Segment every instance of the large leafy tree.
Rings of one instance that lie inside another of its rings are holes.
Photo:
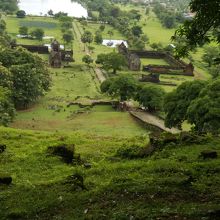
[[[13,103],[11,99],[11,91],[6,88],[4,88],[0,86],[0,125],[2,125],[6,126],[11,122],[14,117],[15,113],[15,111]]]
[[[200,92],[204,87],[206,83],[205,81],[194,81],[190,82],[186,82],[182,84],[175,90],[165,96],[164,105],[164,110],[166,114],[165,123],[166,127],[171,127],[176,126],[181,129],[181,126],[183,122],[187,119],[187,110],[192,101],[196,99],[199,95]]]
[[[189,122],[195,126],[194,129],[199,132],[204,132],[219,133],[220,129],[220,79],[213,81],[206,86],[200,93],[199,97],[191,102],[187,112],[187,118]]]
[[[90,31],[86,31],[82,34],[81,38],[82,44],[83,42],[85,46],[87,43],[89,43],[89,44],[93,42],[93,36],[91,32]]]
[[[137,88],[136,83],[133,77],[125,75],[121,75],[113,78],[110,78],[105,81],[101,84],[101,91],[110,95],[110,96],[117,97],[118,97],[120,101],[125,101],[133,97]]]
[[[151,112],[153,112],[157,110],[161,110],[163,106],[163,101],[165,93],[162,89],[156,86],[150,85],[145,85],[147,86],[142,86],[138,89],[137,90],[136,96],[135,98],[143,107]]]
[[[1,64],[0,67],[0,86],[5,87],[9,89],[13,88],[12,87],[12,75],[10,71],[5,67],[4,68]]]
[[[116,74],[117,70],[119,70],[123,67],[127,65],[127,64],[126,60],[124,56],[120,54],[115,52],[110,52],[112,53],[104,54],[99,54],[97,57],[96,63],[99,64],[101,64],[103,68],[107,70],[111,70],[112,69],[114,74]]]
[[[195,15],[194,19],[185,21],[184,25],[183,25],[177,30],[173,39],[179,38],[179,37],[184,39],[185,43],[177,48],[177,56],[184,56],[188,55],[189,51],[197,47],[197,46],[201,46],[210,41],[215,41],[220,42],[220,7],[219,0],[210,0],[206,1],[202,0],[191,0],[190,5],[190,9]]]
[[[0,51],[0,62],[4,66],[0,66],[1,83],[0,84],[5,87],[11,88],[12,92],[12,97],[16,107],[19,108],[26,108],[30,104],[35,101],[49,89],[50,85],[50,77],[47,69],[45,64],[39,56],[33,54],[22,48],[12,49],[5,48]]]

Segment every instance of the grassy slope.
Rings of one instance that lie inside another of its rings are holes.
[[[219,210],[220,188],[220,178],[219,173],[220,159],[210,160],[197,159],[201,151],[207,149],[219,150],[220,140],[216,138],[207,143],[199,145],[193,144],[189,146],[170,146],[148,158],[134,160],[115,158],[115,153],[123,144],[127,146],[132,144],[142,146],[147,143],[147,137],[123,138],[119,136],[109,137],[91,136],[87,134],[57,132],[53,134],[49,133],[13,130],[0,127],[0,144],[7,144],[7,149],[0,157],[0,173],[7,173],[13,177],[13,184],[9,187],[0,185],[0,197],[1,201],[0,212],[0,219],[9,219],[9,216],[19,216],[23,219],[63,219],[67,220],[80,219],[132,219],[131,215],[135,219],[203,219],[210,211]],[[92,164],[92,169],[86,169],[81,166],[73,166],[64,164],[58,157],[49,156],[46,147],[64,143],[75,144],[77,153],[86,161]],[[66,177],[75,173],[80,173],[84,178],[87,190],[74,190],[70,184],[65,184]],[[185,181],[191,175],[193,179],[191,184]],[[209,217],[204,219],[217,219]]]

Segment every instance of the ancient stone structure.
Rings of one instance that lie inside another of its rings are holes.
[[[49,60],[50,66],[54,68],[60,68],[62,64],[62,55],[61,57],[62,53],[61,55],[60,45],[58,41],[56,40],[54,40],[51,44],[51,50]]]
[[[139,56],[137,54],[129,52],[129,51],[123,42],[118,46],[118,49],[119,53],[120,53],[126,57],[128,64],[129,69],[135,71],[139,71],[141,68],[141,62]]]
[[[182,61],[177,59],[170,54],[169,52],[157,51],[146,51],[128,50],[126,46],[125,46],[123,42],[118,48],[119,53],[120,53],[127,57],[129,69],[139,71],[141,66],[141,63],[140,58],[162,59],[164,59],[167,63],[167,65],[149,65],[143,66],[143,71],[146,71],[152,73],[164,74],[179,75],[194,76],[194,67],[192,63],[188,64]]]
[[[142,76],[140,80],[142,82],[149,82],[156,83],[160,83],[160,79],[158,78],[160,78],[160,74],[155,73],[151,73],[147,75],[146,74],[142,74]]]

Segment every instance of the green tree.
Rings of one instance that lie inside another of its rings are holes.
[[[163,101],[165,94],[164,90],[161,89],[156,86],[150,85],[145,85],[147,86],[142,86],[137,89],[137,92],[135,98],[143,107],[151,112],[153,112],[157,110],[161,110],[163,106]]]
[[[0,34],[3,34],[5,32],[6,28],[6,22],[2,19],[0,19]]]
[[[24,26],[20,26],[22,27],[19,27],[19,34],[22,35],[28,35],[28,27]]]
[[[218,47],[210,46],[206,46],[204,49],[205,52],[203,56],[202,57],[203,62],[207,63],[210,68],[214,63],[215,65],[215,60],[220,54],[220,49]]]
[[[103,40],[102,36],[100,32],[96,32],[96,34],[94,40],[97,44],[102,44]]]
[[[11,49],[6,47],[4,50],[0,50],[0,62],[4,67],[0,67],[1,76],[3,80],[1,82],[3,86],[11,87],[12,93],[12,97],[16,107],[19,108],[25,108],[36,100],[47,91],[49,90],[50,84],[50,78],[48,70],[44,62],[38,55],[31,53],[26,50],[22,48]],[[5,69],[9,67],[9,70]]]
[[[135,25],[137,26],[133,26],[132,29],[131,29],[134,36],[141,37],[139,36],[143,33],[142,28],[141,26]]]
[[[85,31],[81,37],[82,44],[83,42],[85,46],[87,42],[88,44],[89,42],[89,44],[93,42],[93,36],[91,32],[89,31]]]
[[[106,33],[110,36],[109,37],[111,41],[113,34],[114,36],[114,32],[111,30],[110,30]]]
[[[89,66],[92,62],[93,64],[93,60],[91,56],[89,55],[85,55],[84,57],[83,55],[82,61],[88,65]]]
[[[38,74],[36,68],[35,68],[30,64],[24,64],[20,65],[15,65],[10,68],[10,70],[12,73],[13,88],[12,93],[13,98],[16,108],[20,108],[23,109],[27,108],[30,104],[34,103],[40,96],[42,96],[44,91],[42,87],[41,81],[40,74]]]
[[[61,23],[61,27],[63,30],[67,30],[72,28],[73,27],[72,22],[73,21],[66,21]]]
[[[9,89],[12,89],[12,75],[10,71],[6,68],[1,65],[0,66],[0,85],[1,87],[5,87]]]
[[[166,114],[165,120],[165,124],[167,127],[171,127],[176,126],[181,129],[182,124],[186,119],[187,121],[187,110],[192,101],[196,99],[198,96],[200,92],[204,87],[206,83],[205,81],[193,81],[191,82],[185,82],[179,86],[178,85],[177,89],[169,93],[165,96],[164,105],[164,110]]]
[[[44,36],[44,30],[40,28],[38,28],[31,32],[31,35],[37,39],[37,40],[42,41],[42,40]]]
[[[103,32],[105,30],[105,26],[106,25],[102,24],[99,26],[99,30]]]
[[[114,74],[116,74],[117,70],[119,70],[123,67],[127,65],[127,64],[126,60],[124,56],[120,54],[115,52],[110,52],[112,53],[104,54],[99,54],[97,57],[96,63],[99,64],[101,64],[103,68],[107,70],[111,70],[112,69]]]
[[[175,27],[176,23],[175,22],[175,17],[172,15],[166,15],[165,17],[164,15],[162,22],[163,20],[163,24],[165,27],[170,29]]]
[[[4,88],[0,86],[0,125],[2,125],[7,126],[13,119],[15,115],[15,111],[13,103],[11,99],[11,92],[6,88]]]
[[[68,31],[64,33],[63,36],[64,37],[62,37],[66,44],[67,44],[71,43],[74,39],[74,35],[73,35],[72,31]]]
[[[19,10],[19,12],[18,10],[16,14],[18,18],[25,18],[26,14],[27,13],[23,10]]]
[[[118,97],[120,101],[125,101],[133,97],[136,90],[136,83],[133,77],[125,75],[121,75],[113,78],[110,78],[105,81],[101,84],[101,91],[108,94],[109,95],[114,97]]]
[[[187,118],[190,123],[194,125],[194,129],[199,132],[203,133],[204,132],[219,133],[220,131],[220,78],[209,83],[200,93],[199,97],[191,102],[189,107],[187,111]]]
[[[182,45],[176,49],[176,54],[181,57],[187,56],[190,50],[192,50],[198,46],[201,46],[210,41],[215,41],[220,42],[220,33],[219,29],[220,23],[220,18],[219,14],[220,8],[219,0],[211,0],[207,1],[201,0],[191,0],[190,4],[190,8],[191,12],[195,13],[194,19],[185,21],[183,25],[179,27],[174,36],[173,40],[180,37],[186,39],[185,45]],[[214,34],[210,34],[211,31]]]
[[[51,10],[51,9],[47,12],[49,16],[53,16],[54,15],[53,10]]]

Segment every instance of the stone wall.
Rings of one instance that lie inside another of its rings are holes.
[[[49,51],[47,46],[35,45],[28,45],[18,44],[15,46],[20,46],[26,49],[31,52],[36,52],[40,54],[49,54]]]

